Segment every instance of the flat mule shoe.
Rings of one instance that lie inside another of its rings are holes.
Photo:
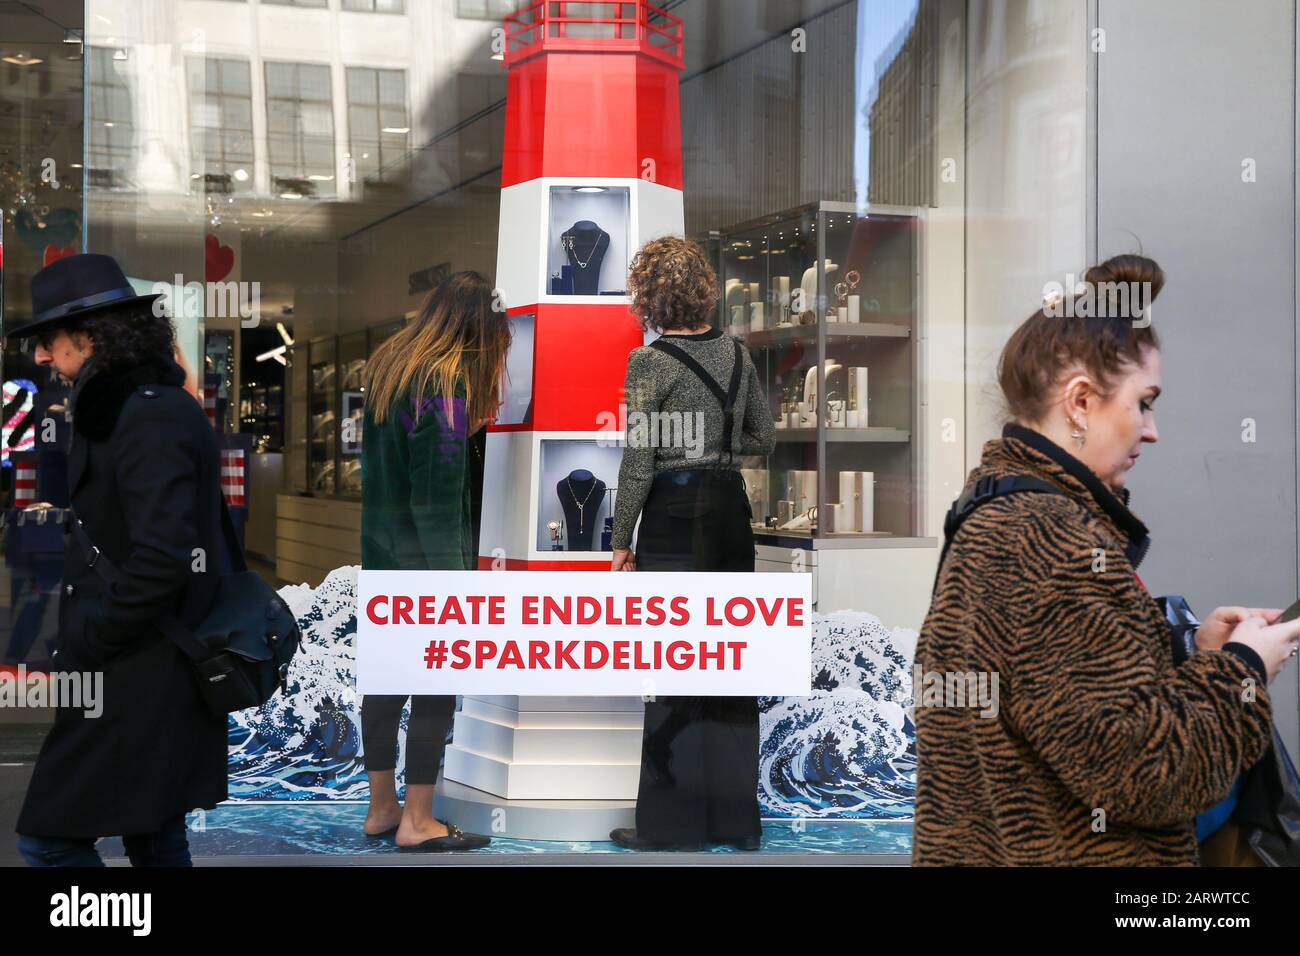
[[[477,834],[466,833],[457,826],[445,821],[437,821],[444,824],[450,832],[445,836],[433,838],[411,846],[398,846],[401,852],[450,852],[471,850],[488,846],[491,841],[489,837]]]

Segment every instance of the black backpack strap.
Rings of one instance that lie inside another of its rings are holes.
[[[734,427],[733,414],[740,384],[743,367],[743,356],[740,343],[733,338],[734,354],[734,363],[728,388],[725,393],[719,384],[695,358],[676,346],[671,346],[660,337],[648,345],[680,361],[697,376],[714,395],[722,407],[724,426],[722,443],[728,455],[728,464],[733,460],[732,441]]]
[[[980,506],[992,499],[1013,493],[1032,492],[1055,494],[1065,494],[1061,489],[1047,481],[1029,476],[1011,475],[998,478],[986,475],[962,493],[950,508],[944,522],[944,542],[935,578],[935,587],[951,543],[963,522]]]

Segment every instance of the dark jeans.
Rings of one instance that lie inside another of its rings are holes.
[[[188,867],[192,865],[184,816],[172,820],[158,831],[151,834],[123,836],[123,844],[132,867]],[[23,859],[32,867],[101,867],[105,865],[95,847],[96,838],[56,838],[19,835],[18,850]]]
[[[453,723],[456,699],[454,695],[418,695],[412,697],[407,733],[405,781],[407,785],[435,785],[444,752],[447,736]],[[401,712],[408,698],[395,695],[364,695],[361,708],[364,766],[367,771],[393,771],[396,765],[397,741]]]
[[[742,840],[762,834],[758,802],[759,744],[757,699],[740,697],[671,697],[646,702],[636,820],[637,835],[652,842],[687,843]],[[636,570],[753,571],[755,566],[750,510],[740,475],[734,471],[682,470],[658,474],[643,509],[636,552]]]

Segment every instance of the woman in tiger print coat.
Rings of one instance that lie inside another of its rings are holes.
[[[1154,333],[1049,317],[1038,314],[1025,323],[1004,351],[999,376],[1014,417],[1039,426],[1008,425],[1000,439],[988,442],[969,480],[1020,474],[1049,482],[1064,494],[1025,492],[997,497],[974,510],[951,541],[919,639],[915,659],[921,675],[976,672],[998,680],[995,714],[978,706],[925,706],[921,688],[913,688],[918,763],[913,858],[917,865],[1197,865],[1194,816],[1226,797],[1236,777],[1263,754],[1270,739],[1269,677],[1280,668],[1297,627],[1272,623],[1280,611],[1228,607],[1213,612],[1197,634],[1198,653],[1176,667],[1164,615],[1135,574],[1148,542],[1145,527],[1128,509],[1123,480],[1142,443],[1156,440],[1150,404],[1161,389]],[[1044,433],[1076,446],[1077,458]]]

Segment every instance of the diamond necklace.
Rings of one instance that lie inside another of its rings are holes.
[[[579,509],[580,519],[580,526],[579,533],[582,534],[585,526],[583,509],[586,503],[590,498],[598,483],[598,480],[594,480],[591,488],[581,502],[579,502],[573,489],[572,481],[568,475],[565,480],[575,503]]]

